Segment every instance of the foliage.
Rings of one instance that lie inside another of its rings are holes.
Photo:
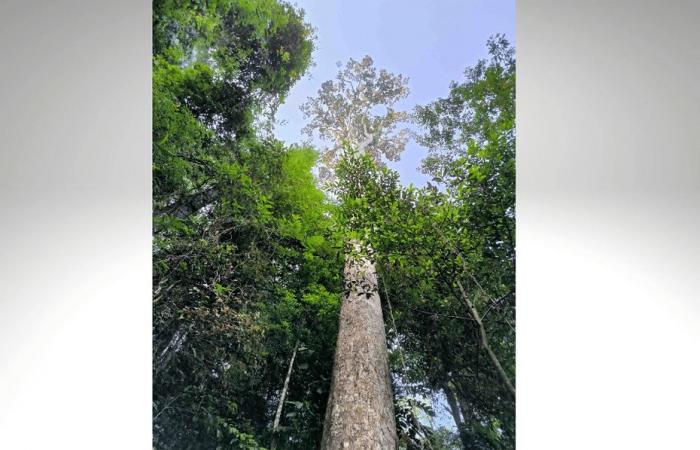
[[[231,183],[208,213],[180,219],[165,215],[156,219],[154,235],[154,428],[157,443],[164,448],[215,448],[217,444],[228,448],[235,436],[231,429],[268,441],[267,429],[294,343],[299,338],[305,345],[297,359],[297,376],[291,380],[289,400],[304,400],[306,420],[296,429],[298,440],[315,439],[323,412],[333,347],[324,337],[336,334],[341,262],[334,247],[339,245],[324,216],[329,205],[320,201],[310,208],[307,199],[318,195],[308,177],[313,160],[308,149],[285,150],[278,146],[263,146],[250,155],[243,154],[241,163],[226,166]],[[264,179],[255,176],[255,165],[264,161],[263,152],[271,152],[279,163]]]
[[[270,425],[295,341],[302,342],[289,389],[284,428],[278,433],[288,438],[287,448],[312,448],[318,445],[332,362],[332,337],[336,332],[342,262],[338,252],[340,240],[331,228],[330,205],[316,186],[311,170],[318,155],[310,148],[284,148],[281,143],[261,136],[252,119],[265,108],[272,110],[308,65],[311,51],[310,30],[299,11],[282,2],[241,0],[212,2],[157,1],[154,5],[153,113],[153,195],[154,199],[153,284],[153,414],[154,448],[166,449],[263,448],[273,440]]]
[[[154,81],[154,89],[164,77],[173,101],[185,105],[195,118],[223,135],[242,136],[249,133],[254,114],[267,109],[271,114],[293,84],[300,78],[308,66],[313,48],[311,27],[304,23],[303,13],[288,4],[274,0],[220,0],[216,1],[178,0],[155,0],[153,10]]]
[[[397,161],[407,142],[409,132],[405,129],[396,130],[398,124],[407,120],[409,116],[407,112],[394,110],[394,104],[408,95],[407,78],[401,75],[394,75],[383,69],[379,71],[374,67],[372,58],[366,55],[361,61],[349,60],[344,69],[339,71],[335,80],[330,80],[323,83],[316,97],[308,99],[301,108],[305,116],[310,119],[303,132],[312,137],[315,131],[321,139],[331,142],[331,146],[322,151],[321,179],[332,179],[332,172],[345,146],[350,146],[359,152],[369,152],[380,165],[383,156],[392,161]],[[383,107],[385,111],[381,113],[377,112]]]
[[[515,65],[514,50],[501,34],[488,39],[487,45],[490,55],[489,60],[481,60],[473,67],[466,70],[464,83],[451,83],[449,95],[424,106],[416,107],[415,119],[427,132],[418,136],[418,141],[429,149],[429,155],[423,162],[423,169],[439,182],[445,181],[448,186],[455,188],[462,183],[468,183],[472,186],[482,183],[484,187],[507,197],[503,201],[513,203],[514,186],[515,128]]]

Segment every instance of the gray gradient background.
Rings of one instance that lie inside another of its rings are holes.
[[[517,268],[517,433],[519,449],[700,449],[698,426],[700,402],[700,146],[700,1],[524,1],[517,2]]]
[[[698,449],[697,419],[700,406],[700,308],[698,292],[700,201],[700,45],[699,2],[587,1],[519,1],[517,5],[518,95],[518,326],[518,449]],[[0,449],[150,449],[150,2],[131,1],[4,1],[0,2],[0,146],[1,248],[0,279]]]
[[[151,449],[150,330],[150,159],[151,99],[150,70],[150,1],[61,1],[0,0],[0,149],[0,195],[1,199],[0,247],[0,449]]]

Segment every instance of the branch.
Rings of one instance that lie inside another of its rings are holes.
[[[157,418],[175,402],[183,393],[181,393],[171,398],[169,402],[151,419],[155,422]]]
[[[189,332],[192,328],[194,324],[191,323],[186,329],[182,325],[177,329],[164,349],[163,349],[154,365],[156,373],[158,373],[167,366],[174,354],[180,351],[186,340]]]
[[[190,195],[180,199],[174,203],[161,208],[156,209],[154,212],[156,215],[169,214],[179,219],[183,219],[198,211],[202,208],[214,202],[219,192],[213,187],[209,186],[199,192]]]
[[[456,278],[456,282],[462,295],[463,302],[469,310],[472,316],[477,323],[479,328],[481,339],[481,344],[486,350],[492,362],[498,371],[503,381],[506,385],[513,396],[515,396],[515,389],[512,383],[492,349],[489,343],[487,335],[480,316],[477,309],[468,297],[461,282]]]

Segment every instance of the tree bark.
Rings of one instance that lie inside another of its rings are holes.
[[[355,449],[372,450],[394,450],[397,446],[397,438],[392,391],[387,358],[387,346],[375,267],[368,254],[369,249],[356,241],[351,241],[344,268],[345,288],[340,314],[339,328],[330,393],[326,412],[321,450]]]

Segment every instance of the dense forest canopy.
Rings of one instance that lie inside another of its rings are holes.
[[[489,58],[466,70],[464,80],[453,82],[447,96],[417,108],[412,115],[419,132],[416,140],[427,149],[422,169],[434,179],[425,189],[400,185],[398,175],[374,156],[397,157],[387,146],[359,153],[353,146],[333,147],[333,183],[319,183],[314,174],[323,151],[303,146],[286,146],[270,136],[268,122],[295,82],[310,68],[315,33],[299,8],[277,0],[231,0],[209,1],[155,0],[153,15],[153,428],[155,449],[319,448],[328,398],[343,287],[344,242],[356,236],[372,246],[378,271],[400,446],[407,449],[514,449],[515,358],[514,121],[515,65],[513,48],[500,35],[488,40]],[[451,419],[449,428],[436,418],[441,415]]]

